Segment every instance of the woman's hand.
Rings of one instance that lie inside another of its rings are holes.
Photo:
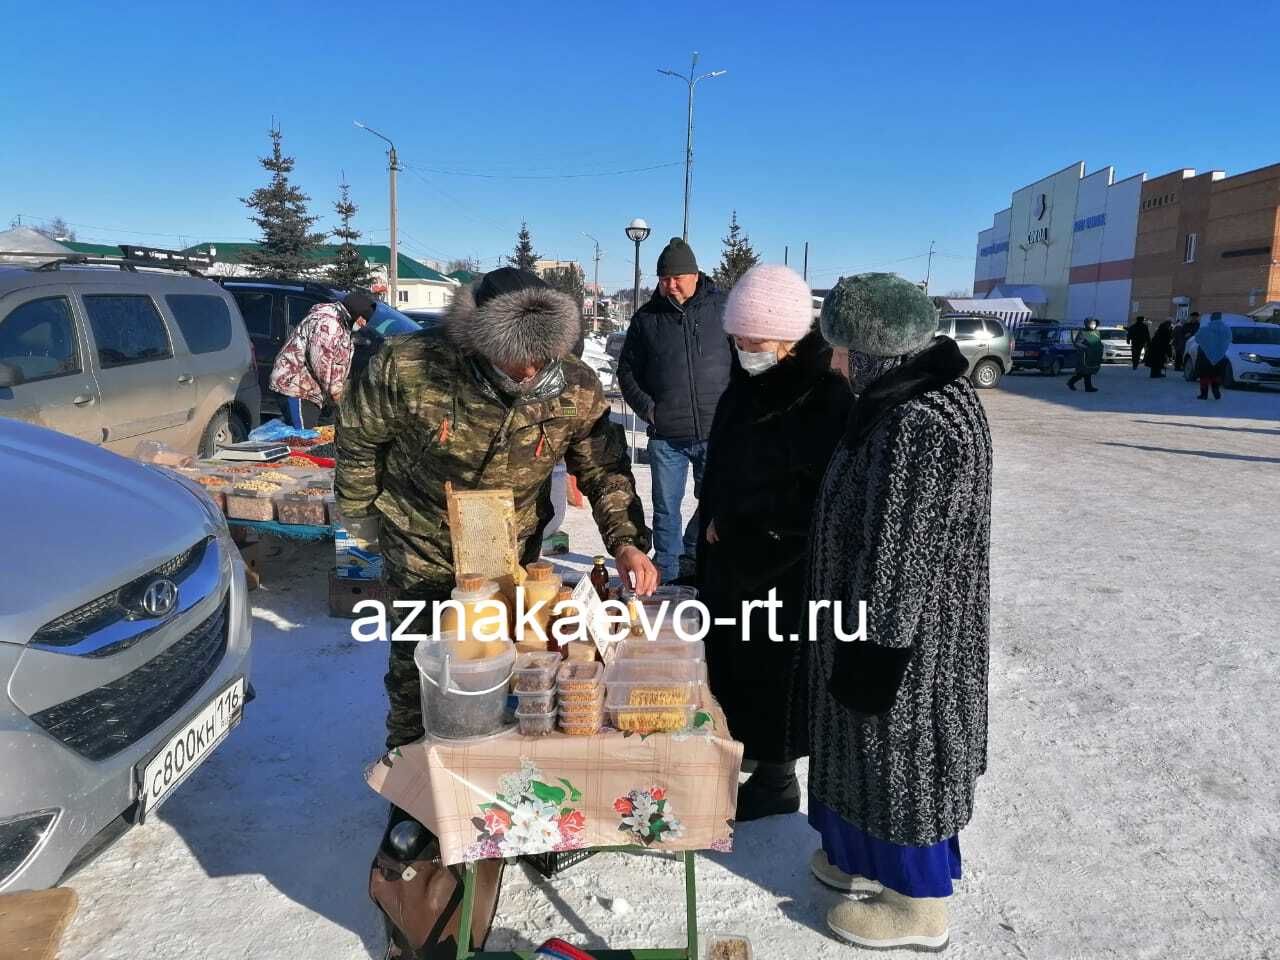
[[[716,529],[714,519],[709,524],[706,533],[706,539],[707,543],[712,544],[718,543],[719,539]]]

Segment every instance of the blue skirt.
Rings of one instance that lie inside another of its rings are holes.
[[[928,846],[905,846],[878,839],[845,820],[810,794],[808,815],[810,825],[820,833],[822,846],[830,862],[845,873],[854,874],[873,880],[902,895],[915,898],[950,897],[953,891],[952,881],[961,879],[961,856],[957,834]]]

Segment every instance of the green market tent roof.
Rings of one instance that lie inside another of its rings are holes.
[[[214,242],[197,244],[188,248],[183,252],[209,254],[212,250],[218,262],[237,264],[242,262],[245,251],[258,247],[256,243],[242,242]],[[398,254],[398,278],[405,279],[431,281],[450,284],[451,278],[402,254]],[[359,244],[355,246],[367,262],[386,267],[390,262],[390,251],[387,245]],[[310,252],[309,257],[321,262],[332,260],[340,247],[336,245],[323,245]]]

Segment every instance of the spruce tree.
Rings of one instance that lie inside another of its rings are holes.
[[[359,208],[350,199],[348,183],[342,182],[340,186],[340,198],[334,205],[341,224],[332,234],[341,241],[334,258],[327,272],[328,281],[341,290],[368,289],[372,284],[375,278],[357,244],[362,234],[351,223]]]
[[[724,245],[721,262],[713,274],[713,280],[720,289],[727,292],[745,272],[758,263],[760,259],[750,244],[749,237],[742,230],[736,218],[736,210],[732,213],[728,236],[721,239]]]
[[[586,293],[584,272],[580,266],[574,264],[569,266],[547,270],[543,278],[550,287],[569,296],[579,307],[580,312],[584,302]]]
[[[250,218],[262,231],[262,238],[256,249],[247,249],[243,258],[246,265],[258,276],[275,279],[287,279],[301,277],[316,269],[319,263],[311,254],[324,242],[325,234],[310,232],[319,217],[309,215],[306,205],[310,198],[289,181],[289,173],[294,169],[294,158],[282,155],[280,129],[276,127],[270,131],[273,155],[260,159],[262,166],[272,174],[269,185],[255,190],[241,201],[253,211]]]
[[[533,272],[535,263],[541,258],[534,250],[529,229],[526,222],[522,222],[522,227],[518,234],[513,256],[507,258],[509,264],[518,269]]]

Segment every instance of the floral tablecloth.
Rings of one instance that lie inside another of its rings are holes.
[[[607,729],[595,737],[571,737],[558,732],[546,737],[522,737],[514,732],[485,740],[463,743],[427,739],[393,750],[369,767],[366,781],[380,795],[410,813],[438,836],[444,863],[631,844],[660,850],[731,849],[742,744],[729,738],[723,714],[714,701],[706,703],[687,730],[670,734],[637,735]]]

